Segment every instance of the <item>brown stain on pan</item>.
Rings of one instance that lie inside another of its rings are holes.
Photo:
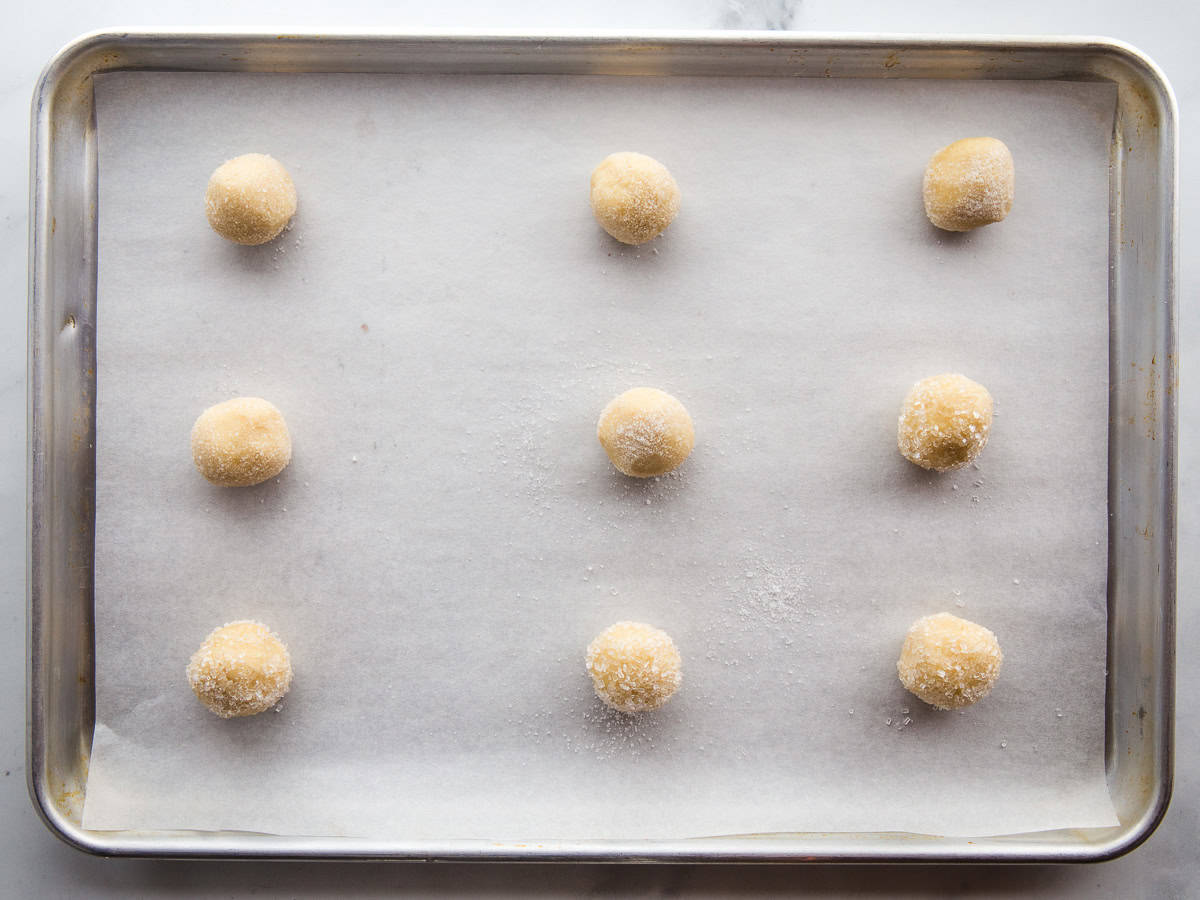
[[[1158,402],[1158,392],[1161,382],[1161,378],[1155,354],[1151,361],[1147,375],[1147,384],[1143,403],[1145,410],[1143,417],[1143,422],[1146,427],[1146,437],[1151,440],[1157,440],[1158,434],[1157,408]]]

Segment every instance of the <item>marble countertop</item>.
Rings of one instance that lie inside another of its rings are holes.
[[[1190,301],[1199,285],[1189,260],[1196,258],[1200,239],[1189,230],[1200,196],[1193,174],[1200,159],[1190,114],[1200,109],[1200,63],[1193,52],[1200,8],[1188,0],[1133,5],[1115,0],[970,4],[939,0],[892,3],[873,0],[611,0],[607,3],[548,6],[515,0],[451,0],[438,4],[408,0],[342,0],[333,19],[326,3],[296,0],[283,11],[255,0],[213,0],[202,6],[171,0],[61,0],[46,6],[22,3],[0,64],[0,173],[0,249],[3,308],[0,331],[0,720],[9,726],[0,730],[0,864],[5,874],[0,896],[43,897],[375,896],[401,894],[453,896],[663,895],[728,896],[766,895],[923,897],[943,895],[970,896],[1173,898],[1200,895],[1195,836],[1200,830],[1200,738],[1196,723],[1200,698],[1190,687],[1200,675],[1200,664],[1188,650],[1199,625],[1193,598],[1200,583],[1200,566],[1188,551],[1200,536],[1196,504],[1197,395],[1187,389],[1186,360],[1200,339],[1200,313]],[[55,840],[36,817],[27,797],[24,759],[25,507],[25,347],[29,102],[40,68],[57,49],[82,31],[115,26],[303,29],[337,27],[529,29],[781,29],[812,31],[1107,35],[1129,42],[1156,60],[1173,84],[1181,111],[1180,348],[1185,368],[1180,399],[1180,438],[1178,699],[1174,799],[1164,822],[1144,846],[1112,863],[1069,867],[777,867],[457,865],[222,863],[106,860],[86,856]]]

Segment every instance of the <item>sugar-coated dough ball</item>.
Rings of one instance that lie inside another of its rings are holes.
[[[681,659],[674,642],[664,631],[643,623],[621,621],[604,630],[587,647],[586,664],[597,695],[608,706],[625,713],[634,713],[656,709],[669,700],[681,683]]]
[[[607,233],[622,243],[636,245],[651,240],[668,227],[679,212],[680,190],[666,167],[651,157],[636,152],[619,152],[606,157],[592,173],[590,183],[591,206],[596,219]]]
[[[937,151],[929,161],[924,176],[923,193],[926,212],[931,222],[940,229],[959,232],[1002,221],[1011,210],[1014,192],[1014,168],[1012,154],[1002,141],[988,136],[959,140]]]
[[[979,701],[990,692],[999,674],[1003,660],[1003,655],[995,635],[987,628],[948,613],[940,613],[919,619],[911,626],[906,636],[897,665],[899,678],[904,687],[922,700],[939,709],[958,709]]]
[[[915,384],[903,402],[898,424],[898,447],[905,458],[921,467],[941,472],[961,468],[976,459],[987,443],[993,418],[993,400],[986,388],[960,374],[943,374],[924,379]]]
[[[215,170],[209,181],[205,197],[207,218],[212,228],[220,235],[239,244],[258,245],[274,239],[286,226],[296,212],[297,194],[291,178],[281,163],[266,154],[250,153],[229,160]]]
[[[601,413],[597,427],[597,436],[614,466],[624,474],[635,477],[652,477],[670,472],[684,462],[693,449],[695,437],[693,423],[685,407],[674,397],[658,389],[640,387],[629,390],[610,401]]]
[[[276,705],[288,691],[293,675],[289,652],[283,642],[262,623],[246,620],[229,623],[212,631],[191,658],[186,668],[189,684],[198,698],[210,711],[223,718],[256,715]]]
[[[255,397],[240,397],[211,406],[197,418],[191,433],[191,449],[196,467],[208,481],[221,486],[248,486],[258,484],[279,474],[290,462],[292,451],[290,435],[280,410],[266,400]]]

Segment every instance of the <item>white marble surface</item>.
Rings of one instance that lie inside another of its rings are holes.
[[[1200,157],[1192,115],[1200,109],[1200,64],[1194,52],[1200,9],[1192,0],[1137,4],[1121,0],[1016,0],[992,4],[921,0],[899,3],[880,0],[612,0],[604,4],[544,5],[518,0],[449,0],[435,4],[413,0],[346,0],[336,5],[298,0],[285,8],[252,0],[215,0],[203,5],[170,0],[68,0],[18,6],[0,61],[0,475],[0,723],[0,897],[444,896],[613,895],[936,897],[1200,897],[1200,867],[1194,847],[1200,824],[1200,735],[1197,730],[1200,696],[1193,691],[1200,665],[1190,650],[1199,626],[1195,596],[1200,574],[1192,548],[1200,535],[1195,498],[1198,396],[1188,383],[1188,358],[1200,339],[1200,312],[1193,303],[1199,282],[1193,265],[1200,241],[1191,227],[1200,197],[1195,176]],[[28,103],[40,68],[56,49],[83,31],[119,25],[169,28],[177,25],[287,29],[357,26],[515,28],[780,28],[818,31],[1099,34],[1127,40],[1154,58],[1172,80],[1181,108],[1181,354],[1184,360],[1180,440],[1179,697],[1174,801],[1165,821],[1145,845],[1117,862],[1082,867],[813,867],[807,868],[385,865],[155,862],[93,859],[59,843],[38,821],[27,798],[24,765],[25,342]]]

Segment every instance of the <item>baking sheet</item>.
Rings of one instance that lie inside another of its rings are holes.
[[[92,829],[217,829],[365,837],[660,838],[754,832],[892,830],[972,836],[1116,824],[1104,779],[1108,148],[1116,93],[1106,84],[490,76],[208,75],[124,72],[97,78],[100,185],[96,572],[97,722],[83,826]],[[268,622],[291,646],[297,679],[279,713],[219,722],[194,701],[182,673],[188,657],[212,626],[246,616]],[[985,702],[959,714],[930,710],[898,686],[894,659],[911,620],[947,609],[996,631],[1007,656],[1000,684]],[[937,477],[906,464],[894,450],[895,412],[911,382],[938,371],[962,371],[990,387],[998,406],[992,441],[975,468]],[[266,396],[286,413],[295,459],[279,480],[248,490],[215,489],[191,469],[187,432],[202,408],[239,393]],[[975,133],[1004,138],[1017,160],[1017,203],[1004,225],[957,237],[929,227],[920,205],[920,173],[934,148]],[[581,658],[591,636],[621,617],[649,621],[672,633],[684,656],[685,684],[668,708],[630,723],[594,700]],[[612,394],[642,383],[679,395],[697,422],[697,450],[676,476],[636,483],[613,473],[594,437],[595,416]],[[292,230],[264,248],[236,248],[210,233],[201,208],[207,174],[226,157],[268,151],[290,167],[301,202]],[[635,148],[667,163],[684,192],[680,219],[653,245],[626,249],[598,230],[586,205],[587,173],[605,154]]]

